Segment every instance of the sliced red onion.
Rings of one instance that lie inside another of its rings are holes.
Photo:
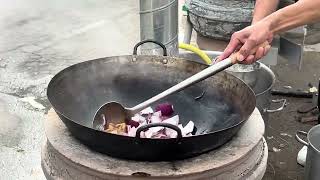
[[[155,110],[157,111],[161,111],[161,112],[163,116],[171,116],[173,113],[174,112],[173,105],[169,103],[162,103],[164,104],[160,104],[156,106]]]
[[[156,135],[162,130],[165,128],[161,127],[151,127],[153,128],[149,128],[146,132],[145,130],[145,134],[146,138],[150,138]]]
[[[182,124],[179,124],[178,126],[180,129],[182,133],[183,138],[185,135],[183,132],[183,128]]]
[[[140,137],[142,138],[146,138],[145,134],[146,133],[142,131],[141,133],[140,131]]]
[[[179,117],[180,116],[176,115],[172,117],[161,122],[167,123],[178,126],[179,121]]]
[[[147,138],[151,138],[153,134],[153,132],[149,130],[148,130],[144,132],[146,137]]]
[[[136,121],[132,120],[126,120],[126,124],[136,128],[140,125],[140,123]]]
[[[169,118],[168,116],[161,116],[162,121],[163,121]]]
[[[194,125],[193,121],[189,121],[187,125],[182,129],[182,135],[184,136],[190,133],[191,134],[194,129]]]
[[[170,118],[163,121],[165,123],[167,123],[178,126],[179,120],[179,116],[177,115],[175,116],[174,116]],[[174,130],[170,128],[165,128],[165,133],[169,138],[173,138],[177,137],[177,132]]]
[[[135,127],[131,127],[129,124],[127,127],[127,135],[133,137],[135,137],[137,128]]]
[[[151,107],[147,107],[147,108],[141,111],[140,114],[142,115],[146,115],[154,113],[153,109]]]
[[[152,132],[153,132],[153,135],[155,135],[164,129],[164,127],[153,127],[148,129]]]
[[[176,138],[177,136],[177,132],[174,130],[169,128],[165,128],[165,134],[170,138]]]
[[[147,124],[147,122],[145,121],[141,123],[140,123],[138,127],[138,128],[142,126]]]
[[[193,135],[191,134],[195,127],[194,128],[194,124],[191,120],[184,128],[181,123],[180,125],[179,122],[179,116],[177,115],[170,117],[171,116],[172,116],[174,111],[172,105],[168,103],[162,103],[164,104],[160,104],[156,107],[156,111],[155,113],[151,107],[149,107],[143,110],[139,113],[130,119],[132,120],[126,120],[127,127],[125,135],[133,137],[135,137],[137,128],[138,128],[149,123],[161,123],[159,122],[168,123],[177,126],[180,128],[183,136],[189,136]],[[169,128],[159,127],[153,127],[146,130],[148,131],[142,132],[140,133],[141,138],[159,138],[163,139],[172,138],[176,138],[178,133],[174,130]]]
[[[158,123],[162,122],[161,116],[161,112],[159,110],[159,113],[155,112],[150,118],[149,124],[150,123]]]
[[[164,131],[160,131],[155,135],[152,137],[155,138],[166,139],[167,137]]]
[[[152,116],[162,117],[162,115],[161,111],[157,111],[151,115],[154,115]]]
[[[131,120],[135,121],[139,123],[142,123],[146,121],[146,118],[138,114],[134,115],[131,119]]]
[[[151,138],[166,138],[164,127],[163,129],[155,133],[154,134]]]

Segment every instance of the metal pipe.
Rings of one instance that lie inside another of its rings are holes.
[[[190,44],[191,40],[192,32],[193,28],[191,23],[190,22],[188,18],[187,18],[184,25],[185,25],[184,28],[185,29],[184,34],[184,38],[183,42],[186,44]]]
[[[140,0],[140,37],[141,41],[148,39],[151,39],[160,42],[165,45],[168,51],[168,55],[173,56],[178,56],[178,0]],[[141,54],[162,54],[162,48],[157,46],[153,44],[145,44],[141,46]]]

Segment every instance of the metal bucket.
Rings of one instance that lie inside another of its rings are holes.
[[[286,101],[285,99],[273,100],[271,100],[271,90],[275,82],[275,76],[271,69],[269,68],[265,65],[259,62],[258,62],[251,66],[244,65],[238,64],[233,66],[227,69],[226,71],[232,74],[241,79],[252,88],[255,93],[257,102],[257,107],[262,115],[263,118],[266,124],[269,119],[269,113],[281,111],[284,108]],[[277,109],[270,109],[271,103],[273,102],[278,103],[282,103],[280,107]]]
[[[310,129],[311,130],[307,133],[303,131],[298,131],[296,135],[296,139],[301,143],[309,147],[307,153],[305,171],[304,169],[305,175],[305,179],[308,180],[319,180],[320,178],[320,129],[320,125],[317,125]],[[307,142],[303,140],[299,137],[299,134],[306,136],[307,136]]]
[[[271,69],[262,63],[258,62],[253,65],[247,66],[249,65],[244,65],[238,64],[234,65],[226,70],[228,73],[232,74],[242,80],[252,88],[255,94],[256,98],[256,105],[260,112],[266,124],[269,118],[269,113],[281,111],[284,107],[287,101],[284,99],[271,100],[271,90],[275,82],[275,76]],[[200,63],[204,63],[198,55],[192,52],[189,52],[181,50],[180,51],[179,57]],[[218,51],[204,51],[212,60],[223,53]],[[281,103],[280,107],[276,109],[270,109],[270,108],[272,102],[277,103]]]
[[[165,45],[168,52],[168,55],[173,56],[178,56],[178,0],[140,0],[140,37],[141,41],[145,40],[150,39],[157,41]],[[158,46],[151,43],[141,45],[141,54],[156,55],[163,55],[162,48]]]

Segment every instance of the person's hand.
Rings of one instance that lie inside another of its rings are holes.
[[[228,45],[222,54],[219,56],[218,61],[220,61],[224,59],[229,57],[230,55],[236,51],[240,51],[237,57],[237,60],[244,64],[249,64],[253,63],[267,54],[271,46],[270,45],[272,41],[273,37],[272,33],[269,29],[269,25],[266,21],[265,23],[263,20],[253,25],[247,27],[240,31],[236,32],[232,35],[231,39]],[[251,52],[255,49],[255,47],[265,42],[269,42],[269,45],[262,47],[257,48],[255,52]]]

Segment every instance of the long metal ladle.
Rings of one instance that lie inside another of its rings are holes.
[[[124,123],[126,119],[130,119],[133,116],[149,106],[153,103],[167,96],[180,91],[215,74],[224,70],[234,64],[238,63],[237,56],[238,58],[238,53],[234,53],[228,58],[213,65],[212,65],[196,74],[177,84],[157,95],[133,107],[129,108],[123,106],[117,102],[108,102],[101,106],[94,116],[93,125],[94,128],[102,130],[106,120],[110,123],[111,122],[117,124]],[[262,48],[269,44],[266,42],[261,45]],[[252,50],[253,54],[259,46]]]

